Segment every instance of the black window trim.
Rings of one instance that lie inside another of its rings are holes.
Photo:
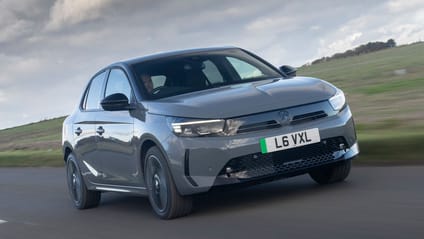
[[[102,91],[103,92],[105,91],[106,81],[107,78],[106,78],[109,74],[110,69],[103,69],[95,74],[90,80],[88,85],[87,85],[84,93],[80,103],[80,111],[85,112],[97,112],[102,111],[104,110],[99,107],[98,109],[88,109],[88,110],[85,108],[87,99],[91,86],[92,82],[95,78],[101,74],[105,73],[105,78],[103,78]]]

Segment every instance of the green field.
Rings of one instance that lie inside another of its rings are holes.
[[[298,75],[317,77],[328,81],[343,89],[353,112],[355,119],[361,151],[361,155],[356,162],[366,164],[415,164],[424,162],[424,148],[418,145],[424,141],[424,43],[398,47],[353,57],[331,61],[305,67],[299,69]]]
[[[360,157],[354,163],[359,164],[387,165],[402,164],[424,164],[424,147],[420,147],[419,143],[424,142],[424,43],[402,46],[368,54],[316,64],[299,69],[298,75],[318,77],[326,80],[343,89],[346,94],[355,118],[361,152]],[[0,131],[0,166],[63,166],[63,161],[60,149],[62,117]]]
[[[11,166],[63,166],[61,147],[61,133],[64,117],[46,120],[39,122],[3,130],[0,130],[0,167]]]
[[[331,61],[306,67],[299,69],[298,75],[308,76],[312,76],[324,79],[343,89],[346,94],[358,124],[367,127],[374,127],[385,129],[388,127],[403,128],[407,128],[413,131],[419,130],[423,132],[424,122],[424,43],[398,47],[353,57]]]

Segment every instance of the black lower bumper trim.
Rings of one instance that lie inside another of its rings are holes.
[[[246,180],[264,177],[274,175],[280,175],[289,174],[327,164],[343,159],[347,143],[344,137],[335,137],[333,138],[323,139],[321,142],[297,148],[265,154],[258,153],[246,155],[240,157],[234,158],[227,163],[221,171],[218,176],[224,178],[238,180]]]
[[[184,174],[187,179],[189,182],[191,184],[196,187],[199,185],[193,180],[194,179],[190,176],[189,161],[190,153],[189,149],[187,149],[185,150],[184,163]]]

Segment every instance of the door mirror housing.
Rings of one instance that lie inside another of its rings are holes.
[[[295,77],[297,72],[297,68],[287,65],[284,65],[279,68],[281,72],[282,72],[286,75],[291,78],[291,77]]]
[[[124,94],[120,93],[117,93],[110,95],[105,98],[101,101],[101,105],[104,110],[109,111],[116,111],[129,110],[134,108],[129,104],[129,100]]]

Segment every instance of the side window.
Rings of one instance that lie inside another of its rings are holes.
[[[157,88],[161,86],[164,86],[166,80],[166,76],[164,75],[152,75],[151,77],[153,85],[153,89]]]
[[[118,69],[112,69],[109,75],[106,87],[105,97],[106,95],[106,97],[112,94],[119,93],[125,94],[130,101],[131,99],[131,87],[127,78],[125,74],[122,70]]]
[[[102,91],[102,89],[105,77],[105,72],[103,72],[95,77],[91,82],[89,88],[88,92],[85,98],[84,109],[87,110],[92,110],[99,109],[100,107],[100,103]]]
[[[264,75],[259,69],[252,65],[247,62],[241,60],[236,58],[231,57],[227,57],[227,59],[231,64],[239,75],[242,80],[252,78],[264,76]]]
[[[210,83],[214,84],[219,83],[223,83],[224,81],[222,76],[215,64],[212,61],[208,60],[203,62],[204,66],[203,72],[206,76],[208,79]]]

